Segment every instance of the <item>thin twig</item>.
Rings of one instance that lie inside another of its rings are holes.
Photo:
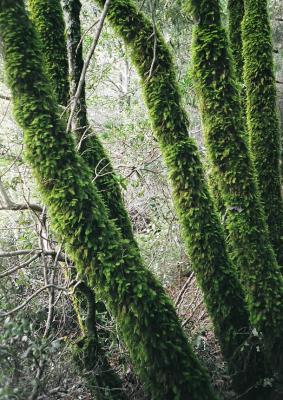
[[[96,26],[99,21],[99,19],[97,19],[86,31],[82,34],[79,42],[76,48],[75,52],[77,53],[78,50],[82,43],[84,38],[89,31],[95,26]]]
[[[55,285],[51,284],[47,284],[49,285],[44,286],[39,289],[26,299],[23,303],[11,310],[3,313],[0,313],[0,318],[6,317],[22,309],[23,308],[33,299],[39,294],[43,291],[52,287],[53,288],[57,290],[59,290],[66,291],[68,288]]]
[[[10,269],[1,274],[0,273],[0,278],[6,277],[6,276],[10,275],[18,270],[28,266],[39,257],[40,253],[39,253],[35,255],[27,261],[22,264],[21,264],[16,267]]]
[[[191,273],[183,286],[175,302],[175,307],[178,307],[182,301],[184,295],[192,280],[194,276],[193,272],[191,272]]]
[[[112,0],[106,0],[99,22],[98,26],[97,31],[86,59],[83,66],[80,78],[76,92],[72,103],[70,115],[68,121],[67,128],[67,132],[71,131],[71,126],[74,115],[81,93],[83,86],[85,83],[85,79],[86,73],[92,57],[96,48],[104,23],[110,2]]]
[[[46,251],[42,249],[36,249],[32,250],[19,250],[7,252],[0,252],[0,258],[10,257],[14,257],[22,255],[43,254],[46,256],[51,256],[56,257],[57,253],[56,251],[52,250],[50,250]],[[60,255],[59,261],[65,261],[65,256],[62,252]]]

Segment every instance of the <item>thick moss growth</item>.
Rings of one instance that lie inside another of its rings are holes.
[[[125,207],[118,179],[112,166],[111,160],[102,145],[99,139],[92,131],[87,118],[87,110],[85,96],[85,86],[83,86],[72,126],[77,138],[80,153],[94,174],[97,169],[103,173],[94,179],[96,185],[108,210],[110,218],[114,219],[117,225],[121,230],[123,237],[128,240],[137,247],[134,237],[131,222]],[[84,62],[82,54],[82,45],[78,46],[81,40],[80,12],[81,4],[79,0],[63,0],[63,6],[65,14],[67,33],[68,55],[70,76],[71,96],[74,96],[79,81]]]
[[[244,15],[244,0],[228,0],[227,10],[228,10],[228,29],[230,45],[235,66],[235,71],[238,81],[242,83],[243,77],[243,68],[242,45],[242,31],[241,26]]]
[[[77,287],[75,297],[76,297],[77,311],[79,315],[81,314],[78,299],[83,296],[82,302],[87,304],[87,315],[82,327],[83,337],[76,342],[72,347],[72,352],[80,373],[85,375],[87,385],[91,393],[96,400],[126,400],[127,397],[123,390],[119,377],[107,360],[105,351],[101,346],[98,336],[96,326],[96,300],[94,291],[87,286],[83,281]],[[83,309],[86,308],[84,303]],[[77,292],[81,294],[80,296]]]
[[[59,104],[64,105],[68,104],[69,94],[68,67],[66,42],[65,35],[65,28],[62,10],[60,0],[28,0],[28,4],[30,12],[30,16],[37,30],[41,43],[47,73],[51,78],[53,82],[55,91]]]
[[[152,399],[189,399],[198,400],[215,398],[209,385],[207,375],[199,364],[187,342],[173,307],[161,286],[143,264],[134,246],[126,245],[114,223],[110,220],[100,196],[91,181],[91,172],[76,151],[72,137],[66,133],[64,126],[58,117],[57,106],[42,68],[42,60],[34,32],[27,18],[24,7],[23,1],[0,0],[0,29],[4,45],[6,71],[12,94],[16,119],[23,128],[26,154],[43,197],[48,207],[53,227],[61,241],[63,239],[68,251],[80,273],[86,275],[92,286],[96,285],[116,319],[137,371],[143,380]]]
[[[207,307],[214,324],[214,327],[238,390],[249,387],[259,379],[261,366],[261,353],[255,365],[251,366],[252,360],[245,359],[245,352],[239,352],[246,337],[239,335],[239,331],[248,333],[249,325],[248,317],[244,303],[242,290],[238,281],[235,276],[235,272],[229,261],[225,247],[224,236],[207,187],[202,166],[195,141],[188,136],[188,124],[187,117],[182,106],[178,89],[171,55],[161,36],[158,31],[155,44],[152,24],[136,7],[133,2],[124,0],[112,0],[108,10],[108,19],[112,25],[123,39],[131,53],[132,60],[141,78],[145,100],[147,105],[155,134],[160,144],[162,152],[169,174],[173,189],[174,200],[179,218],[183,228],[183,234],[188,253],[191,259],[199,283],[203,291]],[[156,49],[153,68],[152,64],[154,49]],[[97,1],[101,6],[104,1]]]
[[[199,100],[204,132],[209,153],[212,162],[218,175],[222,193],[226,208],[226,224],[235,261],[241,274],[242,282],[245,288],[246,298],[252,325],[264,334],[265,353],[275,369],[282,360],[282,344],[283,322],[283,281],[268,236],[268,232],[255,181],[254,170],[244,136],[244,131],[241,115],[239,95],[236,89],[231,62],[227,49],[227,40],[225,32],[221,26],[219,5],[217,0],[191,1],[191,9],[197,24],[194,30],[193,59],[195,79]]]
[[[71,297],[83,338],[76,344],[72,346],[73,350],[74,358],[79,368],[79,372],[85,376],[86,383],[90,391],[96,399],[104,400],[106,399],[125,400],[126,398],[122,388],[122,384],[118,376],[109,364],[105,353],[100,345],[100,338],[96,335],[95,306],[95,296],[93,291],[85,284],[81,283],[75,293]],[[53,71],[61,71],[66,73],[65,80],[68,81],[68,69],[61,67],[68,65],[66,46],[67,45],[62,27],[64,27],[63,13],[57,11],[61,6],[59,0],[56,7],[50,10],[42,16],[41,9],[45,7],[45,0],[41,0],[34,2],[30,2],[32,14],[32,20],[35,25],[41,27],[38,33],[43,51],[48,65],[52,65],[52,69],[47,68],[47,72],[55,90],[58,100],[61,95],[60,90],[62,83],[63,75],[54,74]],[[87,301],[84,301],[88,309],[88,317],[86,323],[86,327],[84,327],[79,306],[82,297],[86,297]],[[62,46],[55,43],[54,32],[60,31],[57,40],[61,41]],[[76,20],[72,20],[70,24],[72,28],[76,24]],[[80,115],[83,115],[83,110],[80,110]],[[76,48],[80,42],[77,40]],[[81,46],[80,48],[80,55],[82,55]],[[64,103],[67,104],[67,97]],[[94,169],[94,165],[89,166]],[[66,59],[62,62],[64,56]],[[80,74],[77,75],[79,80]],[[86,107],[84,109],[86,115]]]
[[[247,95],[247,120],[251,149],[256,169],[261,197],[263,201],[272,244],[276,253],[279,265],[283,267],[283,204],[281,192],[280,165],[280,129],[277,111],[275,78],[273,68],[273,60],[271,32],[266,0],[245,0],[245,15],[242,26],[243,36],[244,78]]]

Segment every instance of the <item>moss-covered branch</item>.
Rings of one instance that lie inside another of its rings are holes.
[[[72,302],[77,315],[79,325],[81,329],[82,338],[72,346],[72,352],[80,374],[85,377],[86,383],[90,391],[96,399],[102,400],[106,399],[125,400],[126,396],[122,388],[122,384],[118,376],[110,365],[106,357],[105,351],[101,348],[100,341],[96,329],[96,319],[95,296],[94,291],[84,283],[80,283],[75,292],[71,297]],[[60,0],[51,2],[54,7],[49,8],[47,13],[42,14],[42,10],[45,10],[46,0],[38,0],[29,2],[32,20],[36,27],[41,27],[37,32],[40,40],[40,44],[44,55],[44,59],[48,67],[46,71],[55,90],[58,99],[62,98],[60,91],[62,86],[63,74],[65,72],[65,79],[68,83],[68,68],[62,68],[68,66],[67,53],[67,45],[62,27],[65,26],[61,7]],[[87,317],[84,325],[81,316],[81,310],[79,306],[82,296],[87,300],[83,302],[86,306],[87,310]],[[76,19],[69,22],[72,28],[76,23]],[[59,32],[59,35],[54,36],[54,32]],[[53,72],[60,71],[61,75]],[[67,97],[64,104],[67,104]],[[80,56],[82,52],[80,47]],[[76,47],[80,44],[77,42]],[[59,41],[60,45],[56,42]],[[85,106],[84,110],[86,114]]]
[[[273,65],[273,58],[271,32],[266,0],[245,0],[245,15],[242,26],[243,36],[244,78],[247,94],[247,121],[252,153],[256,169],[261,197],[263,202],[269,228],[271,242],[276,253],[279,265],[283,267],[283,203],[281,193],[280,164],[280,130],[276,98],[276,89]]]
[[[65,27],[61,5],[59,0],[28,0],[30,16],[37,30],[41,40],[43,54],[47,73],[52,79],[56,96],[60,105],[67,105],[69,97],[69,88],[68,71],[67,52],[65,36]]]
[[[126,400],[127,397],[124,391],[119,377],[107,360],[105,351],[101,346],[97,332],[96,323],[96,300],[94,291],[82,281],[76,288],[74,296],[74,301],[77,305],[76,311],[79,316],[81,313],[79,303],[84,302],[83,308],[88,310],[86,316],[82,329],[83,336],[76,343],[72,345],[73,355],[80,373],[86,377],[87,386],[96,400]]]
[[[282,362],[281,357],[283,325],[283,281],[269,239],[268,232],[255,181],[254,170],[244,136],[244,130],[241,115],[239,96],[236,87],[232,68],[227,48],[227,40],[225,32],[221,26],[218,0],[192,0],[191,9],[197,23],[194,32],[193,54],[194,74],[202,118],[204,132],[209,153],[212,162],[218,175],[222,193],[226,208],[226,224],[234,258],[238,266],[245,289],[251,322],[265,336],[265,350],[270,362]]]
[[[23,1],[0,0],[0,31],[3,38],[6,70],[9,85],[11,89],[16,119],[23,128],[26,154],[44,200],[47,205],[53,226],[58,235],[66,244],[67,250],[81,273],[86,275],[91,285],[96,285],[116,319],[135,366],[152,398],[173,400],[177,399],[210,400],[215,399],[205,373],[195,358],[182,331],[175,312],[163,289],[148,270],[144,268],[141,260],[134,247],[126,244],[122,239],[119,231],[108,217],[107,211],[96,189],[91,182],[91,172],[76,151],[71,136],[66,133],[64,127],[58,117],[58,110],[42,67],[42,60],[34,32],[27,18],[24,7]]]
[[[248,316],[244,304],[242,291],[226,252],[223,233],[208,190],[202,166],[195,141],[188,136],[188,124],[187,117],[182,106],[175,75],[173,62],[169,51],[161,35],[157,32],[156,42],[154,36],[154,29],[151,22],[140,12],[132,1],[120,0],[112,0],[108,12],[108,20],[125,42],[131,53],[132,60],[141,78],[144,96],[149,112],[155,134],[159,142],[165,162],[167,166],[173,189],[174,200],[182,228],[187,250],[192,262],[199,283],[203,291],[207,307],[214,324],[215,332],[219,340],[224,355],[228,363],[238,390],[251,386],[261,376],[257,369],[261,364],[261,354],[253,367],[252,361],[246,359],[246,368],[243,367],[245,352],[238,358],[245,336],[239,335],[240,331],[247,333],[249,328]],[[153,69],[152,64],[154,49],[156,49]],[[103,1],[99,0],[98,4],[103,5]]]
[[[88,121],[85,94],[85,86],[83,86],[80,97],[78,100],[76,113],[73,119],[73,130],[76,134],[77,140],[79,144],[79,150],[82,156],[94,174],[99,165],[99,170],[104,172],[96,178],[95,183],[102,196],[104,202],[108,210],[110,218],[115,219],[116,225],[120,228],[124,238],[130,240],[133,245],[137,247],[134,237],[131,222],[125,207],[117,175],[116,175],[109,157],[96,134],[93,133]],[[81,37],[80,14],[81,4],[79,0],[63,0],[63,6],[65,14],[67,33],[67,42],[69,65],[71,89],[71,97],[75,94],[80,78],[84,62],[83,62]]]
[[[227,10],[228,10],[228,29],[230,45],[235,66],[235,71],[238,81],[242,83],[243,77],[243,68],[242,45],[242,30],[241,26],[244,15],[244,0],[228,0]]]

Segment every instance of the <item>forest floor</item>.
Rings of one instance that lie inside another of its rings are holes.
[[[236,394],[231,390],[231,382],[227,372],[226,365],[221,354],[219,346],[213,332],[211,322],[204,307],[202,295],[196,284],[194,275],[180,277],[171,284],[167,289],[169,295],[175,304],[183,327],[194,350],[200,360],[207,370],[211,378],[211,383],[222,400],[232,400],[237,398]],[[127,352],[123,345],[119,343],[108,349],[108,353],[109,359],[121,378],[129,400],[149,400],[144,393],[142,386],[137,380],[134,374],[132,366],[129,362]],[[38,400],[57,400],[61,399],[70,400],[94,400],[87,391],[83,381],[78,375],[74,376],[74,371],[71,370],[65,373],[64,384],[66,389],[60,392],[53,389],[49,393],[48,398],[44,395],[40,396]],[[106,329],[110,330],[114,327],[110,325]],[[54,391],[54,395],[50,394]]]

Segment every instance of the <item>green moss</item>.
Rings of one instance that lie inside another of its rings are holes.
[[[283,205],[281,191],[280,166],[280,129],[277,111],[275,78],[273,68],[273,50],[270,24],[266,0],[245,0],[245,7],[246,11],[242,26],[243,34],[244,78],[247,94],[247,119],[250,144],[257,175],[261,197],[263,201],[269,229],[271,242],[276,253],[279,265],[283,267]]]
[[[42,67],[42,60],[34,32],[26,16],[23,1],[0,0],[0,29],[4,45],[6,71],[13,98],[15,116],[23,130],[26,154],[44,200],[47,205],[53,227],[60,240],[64,240],[67,250],[81,274],[86,275],[91,286],[97,286],[113,315],[117,320],[123,338],[128,348],[136,370],[143,380],[151,398],[161,400],[194,399],[192,400],[215,399],[206,374],[199,364],[187,342],[173,307],[161,286],[144,266],[135,248],[122,239],[119,231],[108,217],[107,211],[98,192],[91,181],[91,172],[82,159],[77,153],[71,136],[67,134],[58,116],[58,110]]]
[[[193,2],[192,10],[199,22],[194,29],[193,59],[196,88],[198,94],[202,119],[203,127],[210,158],[218,175],[222,193],[226,208],[226,223],[234,259],[241,274],[241,279],[245,288],[246,298],[252,325],[264,334],[265,346],[265,353],[272,363],[276,360],[281,362],[279,349],[282,348],[283,312],[283,281],[269,240],[267,228],[256,185],[254,170],[247,145],[244,138],[244,130],[241,115],[240,102],[227,49],[227,40],[225,32],[220,23],[220,12],[217,0]],[[213,21],[209,23],[201,15],[209,13]]]
[[[121,400],[126,398],[122,389],[122,385],[118,376],[110,366],[105,353],[102,349],[99,339],[96,333],[96,320],[95,297],[94,293],[86,284],[82,283],[77,288],[78,290],[71,297],[83,338],[79,340],[79,344],[72,346],[74,355],[74,359],[78,365],[81,375],[85,375],[87,386],[96,399],[117,399]],[[30,5],[32,20],[38,29],[38,32],[47,65],[53,68],[47,68],[47,73],[55,89],[57,97],[63,104],[67,104],[68,98],[66,93],[61,93],[61,89],[64,81],[68,84],[67,51],[67,45],[62,27],[65,26],[63,15],[61,8],[60,1],[52,2],[55,7],[49,8],[46,13],[46,1],[31,1]],[[80,77],[81,69],[83,65],[82,54],[82,48],[79,44],[80,34],[78,40],[69,44],[74,53],[74,64],[70,64],[72,73],[75,67],[77,81],[71,81],[74,92]],[[83,97],[81,102],[79,102],[79,110],[76,116],[82,122],[83,117],[87,122],[86,113],[85,97]],[[85,150],[89,155],[89,151],[94,151],[98,147],[99,154],[96,156],[102,158],[106,157],[100,144],[96,138],[91,138],[88,142],[98,142],[96,146]],[[88,300],[83,302],[88,307],[87,317],[84,325],[81,316],[81,311],[79,305],[83,296]],[[76,30],[76,15],[71,15],[72,21],[68,21],[70,29],[69,36]],[[105,195],[110,196],[105,183],[101,189],[106,190]],[[67,1],[73,6],[80,2],[74,1]],[[78,132],[84,132],[86,128],[84,124]],[[118,193],[114,200],[117,200],[120,193],[118,188]],[[90,168],[95,169],[93,164],[89,164]],[[64,89],[68,89],[68,85],[64,85]],[[60,33],[54,37],[54,32]],[[42,9],[45,10],[44,14],[41,13]],[[79,14],[80,7],[77,7]],[[56,39],[60,43],[55,43]],[[87,135],[91,134],[88,130]],[[64,103],[62,98],[65,97]]]
[[[228,29],[230,45],[235,66],[235,71],[238,81],[242,83],[243,77],[243,68],[242,45],[242,31],[241,26],[244,15],[244,0],[228,0],[227,10],[228,10]]]
[[[83,328],[84,336],[71,346],[72,354],[78,368],[78,371],[82,376],[85,375],[86,384],[90,392],[96,400],[126,400],[127,397],[123,389],[121,380],[107,359],[105,350],[101,346],[97,333],[96,325],[96,300],[94,291],[83,282],[81,282],[76,288],[75,299],[76,297],[76,304],[79,297],[81,299],[80,303],[87,303],[87,312]],[[79,308],[77,311],[79,315],[81,314]],[[83,308],[86,308],[84,304]]]
[[[116,224],[120,228],[124,238],[130,240],[131,244],[137,247],[133,232],[131,222],[125,207],[117,175],[116,175],[109,157],[96,134],[93,133],[88,121],[85,94],[85,86],[83,85],[72,127],[76,135],[79,146],[79,150],[82,156],[92,171],[95,178],[95,183],[99,191],[108,210],[110,218],[114,219]],[[67,32],[68,53],[70,74],[71,90],[71,97],[75,94],[76,89],[78,85],[84,63],[82,54],[83,48],[82,44],[78,46],[81,40],[80,12],[81,4],[79,0],[63,0],[63,7],[65,12]],[[101,175],[95,176],[95,172],[104,171]]]
[[[58,102],[62,105],[67,105],[69,97],[68,66],[67,53],[65,34],[65,27],[60,0],[28,0],[28,4],[30,12],[30,16],[35,26],[39,36],[42,50],[46,67],[46,71],[53,83]]]
[[[173,189],[174,200],[182,228],[187,251],[193,264],[193,268],[204,294],[205,301],[224,355],[230,367],[230,371],[234,378],[234,383],[238,390],[250,386],[259,379],[261,366],[260,353],[256,365],[251,366],[245,358],[245,352],[242,352],[240,357],[235,357],[245,340],[245,336],[239,335],[239,331],[248,333],[249,327],[249,322],[243,299],[243,293],[227,255],[223,233],[208,190],[202,166],[195,141],[188,136],[188,120],[181,103],[171,54],[158,31],[155,44],[152,24],[136,7],[133,2],[124,0],[112,0],[108,12],[108,19],[117,32],[123,39],[131,53],[132,60],[141,78],[145,101],[148,108],[154,132],[159,142],[168,171]],[[155,61],[152,69],[154,49],[156,47]],[[97,1],[101,6],[104,1]],[[151,69],[153,74],[148,76]],[[246,362],[245,368],[242,362]]]

